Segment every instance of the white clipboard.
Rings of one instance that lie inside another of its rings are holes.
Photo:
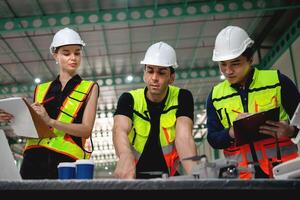
[[[19,170],[17,166],[13,157],[13,155],[10,148],[8,144],[8,141],[3,130],[0,129],[0,169],[1,167],[0,174],[0,180],[22,180]]]
[[[12,129],[14,134],[18,136],[21,136],[31,138],[36,138],[55,137],[55,135],[54,134],[46,124],[27,102],[24,98],[20,97],[9,97],[11,98],[0,99],[0,109],[2,109],[11,114],[14,116],[13,120],[8,124],[10,129]]]

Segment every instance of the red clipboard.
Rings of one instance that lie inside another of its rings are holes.
[[[247,144],[251,142],[265,138],[267,138],[272,137],[264,134],[259,133],[259,128],[260,126],[265,124],[265,122],[269,120],[272,121],[279,121],[279,107],[270,110],[256,113],[242,119],[237,120],[233,122],[234,133],[236,140],[236,144],[239,145]]]

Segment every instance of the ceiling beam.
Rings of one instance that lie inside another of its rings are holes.
[[[104,10],[92,12],[81,12],[67,13],[51,15],[46,14],[38,16],[24,17],[6,18],[0,20],[0,33],[22,31],[20,32],[39,29],[59,28],[66,26],[95,25],[93,24],[109,24],[117,22],[135,22],[133,21],[141,22],[145,20],[150,20],[175,18],[202,16],[231,13],[236,13],[264,11],[271,11],[293,9],[300,8],[300,1],[292,1],[292,4],[291,1],[277,0],[279,1],[255,0],[242,1],[238,0],[230,0],[226,1],[218,2],[213,1],[205,2],[189,2],[188,4],[184,3],[153,6],[128,8],[120,9]]]
[[[50,73],[53,76],[51,77],[55,77],[54,73],[50,70],[50,68],[43,58],[41,54],[37,49],[36,45],[35,44],[31,38],[27,33],[27,31],[24,31],[24,33],[31,45],[36,51],[35,52],[37,53],[41,60],[44,65]],[[14,11],[9,3],[10,2],[5,1],[7,6],[12,14],[13,14],[14,17],[17,18],[19,17]],[[25,65],[24,63],[18,62],[21,63],[24,67],[27,72],[28,68]],[[14,51],[11,52],[16,56],[16,58],[20,61],[19,59]],[[11,49],[8,43],[6,42],[5,42],[10,49]],[[17,79],[15,82],[18,83]],[[21,26],[22,26],[22,24],[18,24]],[[40,4],[36,4],[37,6]],[[32,73],[30,72],[29,72],[30,74]],[[43,14],[42,11],[41,13]],[[3,39],[4,41],[4,38]],[[32,75],[33,77],[33,74]]]

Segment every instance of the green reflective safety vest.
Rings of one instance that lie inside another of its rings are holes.
[[[254,113],[269,110],[278,107],[280,108],[280,120],[288,120],[288,116],[281,104],[281,86],[280,84],[277,70],[259,70],[255,69],[252,82],[249,87],[248,94],[248,113]],[[212,101],[220,121],[225,128],[231,128],[233,121],[237,119],[238,114],[232,110],[242,112],[243,114],[244,110],[241,98],[239,94],[231,85],[227,80],[225,80],[214,87],[212,93]],[[277,161],[276,143],[274,138],[267,138],[259,141],[255,141],[254,145],[260,166],[267,175],[271,172],[269,160],[267,159],[272,159],[273,162]],[[224,150],[224,155],[228,158],[238,160],[240,165],[246,167],[249,161],[252,162],[252,156],[250,151],[249,144],[238,146],[232,146]],[[279,145],[281,153],[281,161],[289,160],[297,156],[297,148],[288,137],[279,138]],[[244,172],[240,173],[240,177],[246,179],[251,178],[250,173]]]
[[[75,159],[89,159],[92,152],[85,149],[84,145],[87,140],[82,138],[82,147],[77,145],[77,143],[75,143],[70,135],[58,129],[52,128],[53,132],[55,133],[56,137],[52,138],[34,139],[28,139],[25,146],[25,150],[32,148],[44,147],[59,153],[64,154]],[[94,83],[95,82],[90,81],[82,80],[74,89],[70,94],[64,101],[60,108],[60,112],[56,120],[66,123],[72,123],[76,117],[78,112],[82,106],[86,99]],[[52,82],[49,82],[38,85],[35,91],[35,102],[42,103],[49,89]]]
[[[179,160],[178,159],[178,155],[174,144],[175,140],[175,134],[176,114],[178,107],[178,97],[180,88],[173,86],[169,86],[168,94],[163,111],[160,117],[160,132],[159,134],[160,142],[164,156],[170,175],[174,175],[177,169]],[[128,136],[130,141],[132,145],[135,156],[136,164],[143,151],[151,129],[150,116],[147,108],[147,104],[144,93],[144,89],[131,90],[130,93],[133,97],[134,101],[133,116],[133,125],[131,131]]]

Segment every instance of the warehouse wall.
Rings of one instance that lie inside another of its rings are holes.
[[[300,63],[300,57],[298,52],[300,52],[300,37],[298,37],[298,38],[291,46],[277,61],[274,65],[274,68],[278,69],[283,73],[290,77],[291,79],[296,85],[299,92],[300,80],[300,67],[299,69]],[[300,153],[300,144],[298,144],[298,147]]]
[[[285,53],[281,55],[277,61],[275,63],[273,68],[279,69],[280,71],[286,75],[291,78],[298,87],[299,90],[300,80],[300,71],[299,67],[300,63],[300,57],[298,52],[300,52],[300,38],[298,38],[290,47],[289,49],[285,51]]]

